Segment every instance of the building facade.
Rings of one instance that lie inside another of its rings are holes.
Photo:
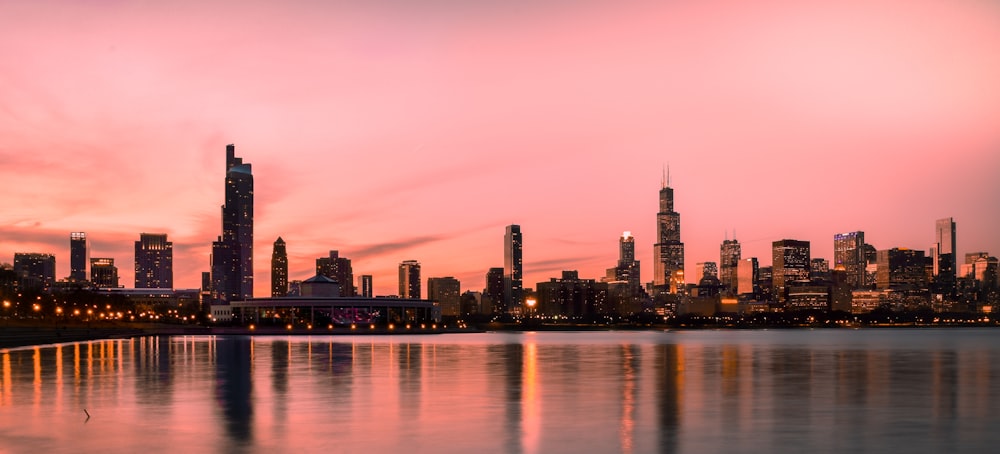
[[[405,299],[421,299],[420,267],[419,262],[415,260],[407,260],[399,263],[399,297]]]
[[[248,299],[253,297],[253,229],[254,215],[253,180],[251,164],[243,162],[243,158],[235,157],[235,146],[231,144],[226,147],[225,203],[222,207],[222,234],[213,244],[211,261],[213,287],[212,296],[214,304],[227,304],[232,301]]]
[[[504,313],[505,304],[504,299],[506,290],[505,289],[504,268],[496,267],[489,269],[486,275],[486,284],[483,293],[483,300],[489,304],[489,307],[485,309],[488,313],[499,315]]]
[[[669,177],[665,177],[659,192],[659,211],[657,215],[657,241],[654,245],[654,285],[666,288],[669,293],[675,294],[684,287],[685,280],[684,271],[684,245],[681,241],[680,222],[680,216],[674,209],[674,195],[669,183]]]
[[[450,276],[448,277],[434,277],[428,278],[427,289],[428,287],[428,300],[439,303],[442,316],[461,316],[460,298],[461,294],[461,288],[460,281]]]
[[[834,259],[832,265],[834,269],[842,268],[846,272],[847,282],[851,288],[860,288],[865,286],[865,268],[867,261],[865,256],[864,239],[864,232],[860,231],[834,234]]]
[[[286,245],[280,235],[273,244],[271,262],[271,297],[284,297],[288,295],[288,261]]]
[[[22,288],[29,288],[43,290],[51,288],[56,279],[56,262],[54,254],[38,253],[15,253],[14,257],[13,270],[19,280],[19,283]]]
[[[374,297],[373,290],[373,275],[361,275],[359,278],[359,292],[360,296],[366,298],[370,298]]]
[[[339,256],[339,252],[335,250],[331,250],[328,257],[318,258],[316,261],[316,274],[328,277],[337,281],[340,286],[341,295],[346,297],[355,295],[353,271],[350,259]]]
[[[118,270],[115,265],[114,258],[91,258],[91,280],[94,286],[98,288],[119,288],[119,281]]]
[[[737,287],[738,271],[737,269],[741,259],[741,244],[735,239],[726,239],[720,246],[719,279],[724,291],[728,294],[732,294],[736,293]]]
[[[135,241],[135,265],[134,288],[173,289],[172,249],[172,242],[168,241],[166,234],[159,234],[141,233],[139,241]]]
[[[522,256],[523,238],[519,225],[507,225],[504,240],[504,284],[505,288],[502,312],[507,313],[519,311],[523,296],[523,260]]]
[[[88,243],[86,233],[84,232],[70,232],[70,281],[82,282],[87,280],[87,270],[89,259]]]
[[[783,239],[772,243],[772,284],[774,295],[779,302],[784,302],[787,295],[787,288],[791,282],[799,280],[808,280],[810,271],[810,242],[797,240]]]

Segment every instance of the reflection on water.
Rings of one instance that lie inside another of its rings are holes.
[[[757,452],[780,451],[842,452],[989,452],[1000,442],[1000,329],[919,330],[536,333],[494,333],[449,336],[347,337],[148,337],[0,351],[0,448],[16,452],[174,452],[180,449],[204,452],[330,451],[337,452],[502,452],[521,453],[576,452]]]

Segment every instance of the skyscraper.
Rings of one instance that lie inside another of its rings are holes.
[[[20,281],[22,287],[27,287],[41,289],[48,289],[55,282],[56,268],[55,256],[53,254],[41,253],[15,253],[14,258],[13,269]]]
[[[227,304],[231,301],[245,300],[253,297],[253,179],[251,165],[235,155],[235,146],[231,144],[226,146],[227,157],[226,162],[225,203],[222,207],[222,235],[213,243],[212,258],[213,301],[217,304]]]
[[[91,280],[95,287],[102,288],[117,288],[119,285],[118,270],[114,263],[114,258],[91,258]]]
[[[288,260],[287,256],[286,245],[280,235],[276,240],[273,245],[271,263],[271,297],[285,297],[288,293]]]
[[[684,245],[680,240],[680,214],[674,211],[674,201],[673,190],[670,186],[669,174],[666,174],[661,184],[661,189],[659,193],[659,211],[657,215],[657,241],[654,245],[654,285],[667,287],[669,292],[675,294],[683,287],[685,281],[684,272]]]
[[[640,270],[640,262],[635,260],[635,238],[628,230],[621,235],[619,243],[619,258],[617,266],[615,270],[615,280],[628,282],[630,291],[634,293],[641,289]]]
[[[859,231],[837,234],[834,237],[834,257],[833,268],[843,267],[846,272],[847,283],[852,288],[859,288],[865,286],[865,275],[866,261],[864,244],[864,232]]]
[[[737,269],[737,278],[735,288],[736,293],[740,295],[757,293],[757,289],[759,276],[759,269],[758,262],[756,257],[745,259],[741,259],[738,264]]]
[[[415,260],[407,260],[399,263],[399,297],[406,299],[421,299],[420,267],[419,262]]]
[[[737,289],[737,268],[741,258],[741,244],[735,239],[725,239],[720,247],[720,260],[719,264],[720,272],[719,279],[726,292],[735,294]]]
[[[172,242],[167,241],[167,234],[160,234],[140,233],[140,240],[135,242],[135,274],[134,278],[135,288],[173,288],[172,259]]]
[[[498,267],[494,267],[489,269],[486,275],[486,285],[482,296],[489,302],[490,306],[484,310],[495,315],[499,315],[504,313],[504,306],[505,302],[504,297],[506,291],[505,289],[504,268]]]
[[[772,267],[773,291],[779,302],[783,302],[787,294],[786,289],[792,281],[809,279],[810,263],[810,243],[806,241],[784,239],[772,243]]]
[[[361,275],[359,278],[359,284],[360,296],[367,298],[373,298],[373,279],[372,275]]]
[[[344,257],[340,257],[338,250],[330,250],[329,257],[325,257],[316,259],[316,274],[324,276],[336,280],[340,285],[340,296],[355,296],[353,272],[351,260]]]
[[[71,269],[70,276],[71,281],[81,282],[87,280],[87,269],[89,256],[87,238],[85,232],[70,232],[70,265]]]
[[[459,280],[449,276],[450,277],[436,277],[428,278],[428,299],[438,302],[440,304],[442,316],[456,316],[460,315],[460,297],[461,293]]]
[[[878,251],[877,285],[877,289],[919,290],[926,287],[925,258],[924,252],[905,248],[893,248],[891,249]]]
[[[504,300],[504,306],[502,312],[509,313],[519,309],[522,300],[523,292],[523,271],[522,252],[523,240],[521,231],[519,225],[510,225],[506,227],[504,239],[504,283],[505,287]]]
[[[947,293],[952,292],[955,287],[957,268],[956,233],[956,227],[952,217],[936,220],[935,242],[931,250],[933,271],[938,286],[938,290]]]

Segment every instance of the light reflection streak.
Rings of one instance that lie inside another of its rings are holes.
[[[36,412],[40,410],[40,403],[42,394],[41,359],[41,352],[39,347],[34,347],[33,352],[33,367],[34,377],[33,382],[34,392],[33,397],[34,407],[33,407]]]
[[[524,453],[534,453],[539,452],[541,420],[540,413],[540,400],[537,357],[537,344],[533,341],[528,341],[525,345],[523,380],[522,409],[522,448]]]
[[[632,364],[632,354],[628,345],[621,345],[623,365],[622,408],[622,418],[620,426],[619,433],[621,452],[626,453],[632,453],[634,449],[634,411],[635,403],[634,399],[635,385],[635,371]]]
[[[1,396],[0,404],[7,406],[12,405],[12,376],[11,368],[10,353],[5,351],[3,354],[2,364],[3,382],[3,391]]]

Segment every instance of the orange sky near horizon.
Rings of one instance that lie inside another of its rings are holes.
[[[929,249],[938,218],[955,218],[959,252],[1000,252],[1000,4],[980,1],[762,1],[598,2],[594,1],[432,2],[422,6],[390,0],[330,2],[224,2],[54,1],[0,3],[0,219],[0,262],[12,262],[14,252],[54,252],[59,278],[69,275],[69,232],[87,231],[94,257],[115,257],[123,286],[133,285],[133,244],[142,232],[165,232],[174,243],[175,286],[194,289],[209,266],[211,243],[221,232],[226,143],[253,166],[255,181],[255,295],[269,295],[271,243],[280,235],[288,244],[291,279],[311,277],[315,260],[334,248],[353,261],[354,274],[373,274],[376,294],[396,294],[398,262],[416,258],[424,276],[456,276],[465,289],[481,290],[487,268],[501,266],[504,225],[518,223],[523,231],[526,288],[575,268],[582,277],[599,279],[617,261],[617,237],[627,229],[634,234],[644,282],[652,279],[652,248],[662,166],[670,164],[688,270],[697,262],[719,260],[719,244],[735,230],[745,256],[769,265],[771,241],[788,238],[812,241],[813,256],[831,259],[834,233],[863,230],[874,247]]]

